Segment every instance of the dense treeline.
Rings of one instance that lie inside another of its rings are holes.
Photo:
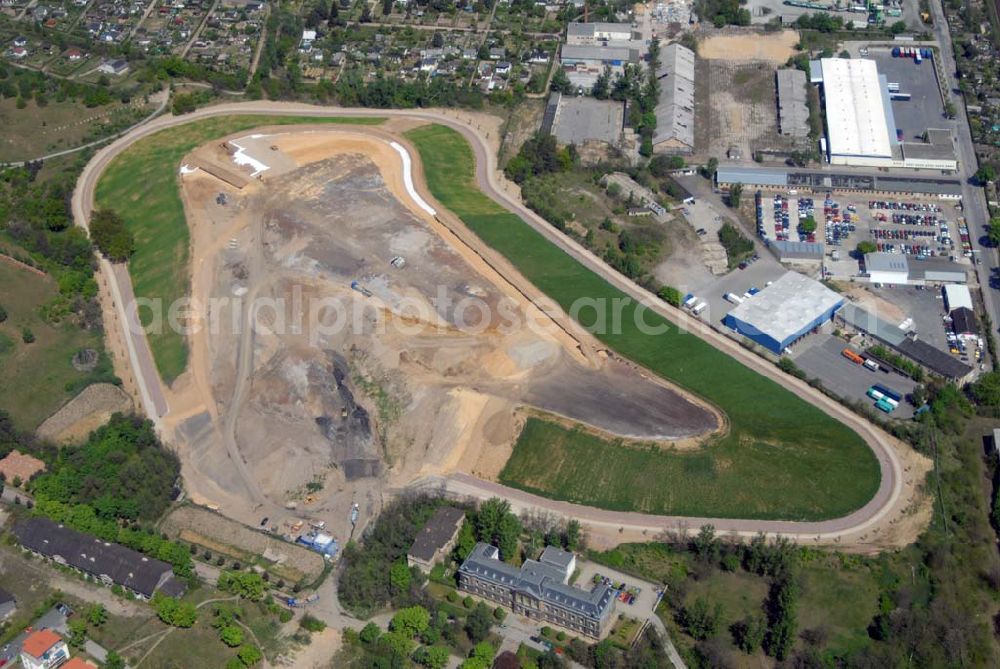
[[[32,482],[31,490],[39,502],[50,501],[71,505],[88,505],[98,518],[109,520],[154,520],[160,517],[169,504],[180,467],[176,455],[162,447],[149,421],[116,413],[106,425],[94,431],[84,444],[67,446],[60,450],[57,457],[48,463],[48,470]]]
[[[423,496],[396,500],[384,509],[376,522],[364,535],[362,546],[352,542],[344,548],[338,591],[341,604],[348,610],[359,616],[368,616],[391,603],[402,605],[410,603],[414,597],[413,590],[421,585],[415,575],[411,575],[406,567],[406,555],[419,531],[438,507],[444,504],[444,500]],[[401,564],[403,569],[396,568],[396,579],[392,578],[393,567]]]
[[[442,77],[421,78],[411,81],[406,81],[391,77],[379,76],[368,82],[363,81],[363,71],[357,67],[351,67],[343,72],[332,89],[337,101],[344,106],[355,106],[385,108],[452,107],[482,108],[484,100],[482,92],[476,87],[455,82]]]
[[[61,102],[69,100],[82,102],[86,107],[96,107],[106,105],[117,99],[127,102],[131,96],[131,92],[125,91],[114,93],[109,86],[106,78],[96,85],[48,76],[39,71],[10,67],[0,61],[0,97],[25,101],[34,99],[38,105],[43,106],[51,101]]]
[[[741,2],[737,0],[699,0],[696,5],[696,11],[701,18],[712,22],[718,29],[727,25],[750,26],[751,16],[749,10],[741,6]]]

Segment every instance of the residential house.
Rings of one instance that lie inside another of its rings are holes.
[[[97,68],[99,72],[118,76],[127,72],[129,68],[128,61],[123,59],[106,60]]]
[[[74,656],[67,662],[60,667],[60,669],[97,669],[96,665],[88,661],[83,659],[78,656]]]
[[[454,547],[457,536],[465,519],[465,512],[457,508],[446,506],[438,508],[417,535],[407,555],[407,562],[410,567],[416,566],[425,572],[429,572],[435,563],[443,559]]]
[[[554,547],[547,547],[538,560],[526,560],[519,568],[502,562],[496,547],[479,542],[459,569],[459,588],[508,607],[516,614],[557,625],[593,638],[600,638],[609,628],[615,608],[616,599],[610,586],[602,582],[589,591],[568,584],[576,565],[575,555]]]
[[[21,47],[15,47],[10,51],[12,58],[18,59],[25,58],[28,54],[27,48]]]
[[[24,549],[60,564],[74,568],[99,580],[108,586],[118,585],[129,590],[139,598],[148,599],[158,590],[168,595],[177,595],[183,592],[185,586],[174,578],[171,565],[163,561],[149,557],[119,544],[102,541],[96,537],[76,531],[42,517],[31,517],[16,523],[12,531],[15,538]]]
[[[32,632],[23,642],[20,655],[21,662],[24,669],[53,669],[65,663],[71,657],[67,644],[58,634],[48,629]]]
[[[21,452],[15,449],[0,461],[0,475],[7,483],[12,483],[17,480],[25,484],[34,477],[45,470],[45,463],[39,459]]]

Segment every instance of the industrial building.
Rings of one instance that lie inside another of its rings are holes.
[[[694,126],[695,56],[693,51],[677,43],[672,43],[662,50],[660,57],[660,65],[656,74],[660,90],[656,110],[657,124],[652,141],[655,153],[691,153],[694,149]]]
[[[630,46],[633,39],[633,29],[630,23],[618,23],[596,22],[590,23],[572,22],[567,25],[567,32],[566,43],[570,45],[597,46]]]
[[[561,59],[562,65],[571,83],[575,86],[589,92],[601,74],[608,69],[613,77],[623,72],[625,67],[629,63],[637,63],[640,57],[639,50],[626,47],[613,47],[564,44],[561,50]]]
[[[870,174],[853,174],[804,169],[720,166],[716,174],[716,182],[721,187],[739,183],[745,186],[779,190],[798,189],[812,191],[833,191],[863,195],[908,196],[930,196],[945,200],[959,200],[962,196],[962,183],[957,179],[948,179]]]
[[[420,568],[424,573],[429,573],[435,563],[440,561],[454,549],[457,536],[466,518],[465,513],[462,509],[448,506],[439,507],[418,533],[407,555],[408,566]]]
[[[551,546],[547,546],[538,560],[525,560],[519,568],[501,561],[496,547],[479,542],[460,567],[458,574],[459,588],[510,608],[514,614],[551,623],[594,638],[600,638],[609,627],[616,603],[615,592],[607,583],[601,582],[588,591],[568,583],[576,568],[576,555]]]
[[[807,84],[805,72],[798,69],[778,69],[776,73],[777,99],[779,132],[783,135],[799,139],[803,139],[809,136],[809,112],[807,104]]]
[[[867,334],[918,364],[929,372],[946,379],[958,382],[963,382],[968,379],[972,372],[972,368],[945,352],[925,342],[911,336],[899,328],[853,304],[847,304],[836,313],[836,320],[854,331]]]
[[[149,599],[158,591],[170,596],[180,596],[185,590],[184,584],[174,578],[171,565],[163,561],[149,557],[122,545],[103,541],[94,536],[79,532],[42,517],[30,517],[15,524],[12,533],[19,544],[25,549],[43,557],[91,576],[107,585],[119,585],[141,599]]]
[[[916,260],[907,255],[894,253],[876,252],[864,255],[865,273],[871,283],[890,285],[913,285],[964,284],[967,280],[967,272],[965,266],[940,258],[926,258],[922,260]]]
[[[879,74],[874,60],[827,58],[820,61],[820,73],[824,96],[824,106],[828,130],[828,151],[831,164],[881,166],[892,162],[893,156],[890,128],[895,128],[887,83]]]
[[[891,167],[953,171],[958,168],[953,139],[949,130],[927,129],[927,142],[904,142],[897,130],[886,76],[879,74],[876,61],[863,59],[826,58],[818,61],[811,61],[811,82],[821,84],[827,128],[827,156],[830,164],[869,167]]]
[[[946,310],[950,312],[960,308],[973,309],[973,304],[970,289],[965,285],[945,285],[943,288],[943,294]]]
[[[552,133],[561,145],[575,144],[582,145],[587,142],[603,142],[615,147],[620,143],[624,129],[625,102],[610,100],[598,100],[590,97],[566,96],[554,92],[550,97],[542,123],[542,133]]]
[[[977,336],[979,333],[979,326],[974,311],[965,307],[960,307],[951,311],[949,315],[952,322],[952,330],[956,335],[963,336]]]
[[[830,321],[833,315],[844,303],[844,298],[817,281],[795,272],[789,271],[769,286],[741,303],[726,315],[723,321],[725,325],[774,353],[778,354],[811,331]]]

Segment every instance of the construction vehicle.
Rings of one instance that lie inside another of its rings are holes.
[[[351,288],[359,292],[367,297],[372,297],[372,292],[363,286],[356,280],[351,282]]]

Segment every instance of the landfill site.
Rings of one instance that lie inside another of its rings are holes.
[[[182,191],[192,235],[192,298],[202,309],[203,326],[192,335],[189,371],[172,386],[170,426],[180,449],[185,480],[194,499],[246,523],[279,527],[305,515],[331,518],[330,535],[346,539],[358,521],[377,515],[383,489],[403,486],[422,476],[459,471],[494,479],[508,459],[527,412],[541,411],[615,437],[661,442],[675,448],[697,443],[723,425],[715,411],[604,351],[547,317],[511,281],[449,231],[404,176],[399,144],[383,130],[306,129],[230,138],[200,148],[186,158],[181,169]],[[509,326],[531,320],[542,327]]]

